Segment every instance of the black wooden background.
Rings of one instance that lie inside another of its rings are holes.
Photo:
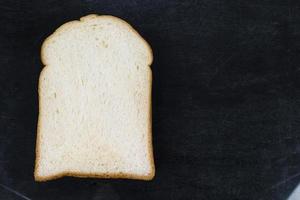
[[[7,200],[23,199],[42,200],[77,200],[158,199],[243,200],[286,200],[300,182],[300,8],[296,1],[288,0],[284,1],[258,0],[247,1],[205,0],[173,1],[155,0],[102,0],[40,0],[32,1],[2,0],[0,4],[0,199]],[[116,180],[65,178],[43,183],[34,182],[33,175],[38,108],[37,87],[39,74],[42,68],[40,60],[40,49],[42,41],[58,27],[68,21],[77,19],[89,13],[110,14],[123,18],[136,28],[151,45],[154,51],[153,76],[153,134],[156,170],[156,178],[152,181]]]

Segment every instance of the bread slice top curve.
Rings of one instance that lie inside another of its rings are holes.
[[[151,95],[152,75],[150,67],[153,58],[151,48],[143,38],[126,22],[116,17],[108,16],[88,15],[77,21],[68,22],[60,27],[43,42],[41,53],[42,61],[45,66],[40,74],[39,83],[39,110],[36,152],[36,159],[34,176],[36,181],[44,181],[65,176],[111,178],[129,178],[147,180],[153,179],[155,172],[152,145],[151,120]]]

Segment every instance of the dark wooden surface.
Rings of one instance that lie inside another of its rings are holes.
[[[152,199],[255,200],[262,199],[286,200],[300,181],[300,9],[296,1],[271,1],[257,0],[251,1],[197,0],[183,1],[178,0],[166,1],[162,0],[152,1],[123,0],[115,1],[77,0],[69,1],[53,0],[19,1],[7,0],[0,3],[0,199],[11,200],[17,199],[48,200],[83,200]],[[35,155],[35,144],[38,110],[37,87],[39,74],[42,68],[40,61],[40,49],[42,41],[58,27],[65,22],[76,19],[89,13],[108,14],[120,17],[132,24],[151,45],[154,52],[153,75],[153,134],[156,170],[156,176],[153,181],[115,180],[65,178],[44,183],[36,183],[33,179],[33,171]]]

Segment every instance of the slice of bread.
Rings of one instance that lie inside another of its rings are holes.
[[[151,119],[151,99],[152,73],[150,67],[152,60],[152,50],[145,40],[126,22],[113,16],[106,16],[88,15],[77,21],[71,21],[61,26],[49,37],[43,43],[41,53],[42,61],[45,66],[40,74],[39,83],[39,112],[37,133],[35,171],[34,176],[36,181],[44,181],[65,176],[105,178],[123,178],[149,180],[153,179],[155,171],[152,146]]]

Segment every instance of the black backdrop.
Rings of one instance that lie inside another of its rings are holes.
[[[52,0],[26,1],[9,0],[0,2],[0,175],[0,199],[66,200],[158,199],[248,200],[265,199],[286,200],[300,181],[300,10],[295,1],[265,1],[261,0],[243,1],[203,0],[178,1],[122,0],[116,1],[76,0],[70,1]],[[37,86],[39,74],[42,68],[40,60],[40,48],[42,41],[58,27],[65,22],[76,19],[89,13],[108,14],[120,17],[131,23],[151,45],[154,51],[153,76],[153,134],[156,170],[156,178],[152,181],[116,180],[65,178],[43,183],[36,183],[33,179],[33,171],[35,155],[35,143],[38,109]]]

